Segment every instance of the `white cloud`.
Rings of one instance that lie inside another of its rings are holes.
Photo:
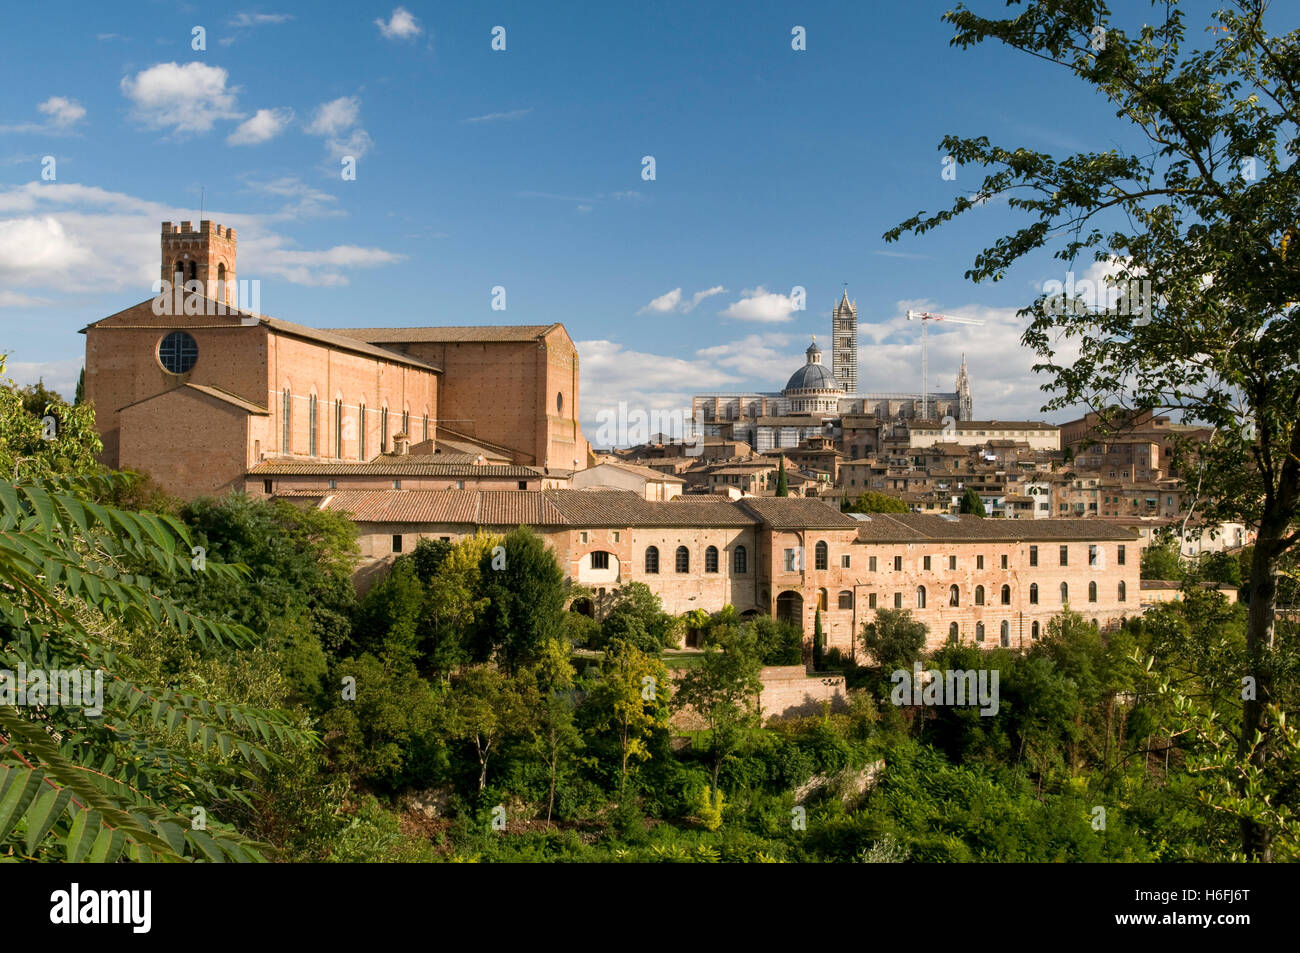
[[[532,112],[531,108],[527,109],[520,109],[502,112],[496,112],[474,117],[466,118],[461,122],[470,123],[476,123],[502,121],[514,120],[522,117]]]
[[[279,109],[260,109],[250,118],[241,124],[225,139],[229,145],[250,145],[265,142],[273,138],[285,129],[293,117],[293,110],[286,108]]]
[[[241,12],[231,17],[227,22],[230,27],[243,28],[286,22],[294,18],[292,14],[268,14]]]
[[[386,23],[382,18],[373,21],[379,28],[381,33],[386,39],[395,40],[404,40],[411,39],[421,34],[423,30],[416,17],[404,8],[399,6],[393,12]]]
[[[355,97],[341,97],[319,106],[314,112],[312,121],[304,128],[306,132],[313,135],[334,136],[352,127],[358,122],[360,114],[360,100]]]
[[[209,131],[216,120],[243,118],[236,108],[237,87],[227,87],[228,75],[226,69],[197,62],[182,64],[171,62],[159,64],[142,71],[133,77],[124,77],[120,84],[122,92],[133,104],[132,117],[150,128],[172,127],[176,133],[203,133]]]
[[[18,283],[42,276],[66,275],[71,269],[86,264],[92,254],[70,234],[59,220],[51,216],[0,220],[0,277]]]
[[[756,288],[743,290],[741,299],[733,303],[720,313],[725,317],[763,323],[773,323],[787,321],[796,310],[794,301],[787,295],[767,291],[763,286]]]
[[[645,306],[638,310],[637,314],[650,313],[690,312],[704,299],[718,294],[725,293],[726,289],[721,285],[693,293],[689,300],[684,298],[683,291],[680,287],[655,298]]]
[[[653,299],[636,313],[640,314],[648,312],[659,313],[668,313],[676,310],[680,305],[682,298],[682,290],[679,286],[673,290]]]
[[[299,220],[322,217],[340,216],[346,214],[336,206],[337,197],[308,185],[295,176],[285,176],[277,179],[264,182],[248,181],[247,185],[257,192],[288,200],[280,209],[265,217],[275,220]]]
[[[331,138],[326,141],[327,152],[332,159],[337,160],[345,156],[351,156],[356,159],[362,158],[373,146],[373,140],[365,130],[359,128],[350,132],[345,138]]]
[[[40,307],[50,303],[47,299],[35,297],[11,291],[0,289],[0,307]]]
[[[42,362],[7,361],[4,376],[11,379],[19,386],[43,382],[47,388],[56,392],[68,402],[75,397],[77,381],[85,360],[80,357],[66,359]]]
[[[51,117],[50,121],[56,127],[62,129],[69,128],[86,115],[86,109],[76,101],[60,96],[53,96],[38,105],[38,110]]]

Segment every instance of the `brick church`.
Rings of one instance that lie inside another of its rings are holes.
[[[510,474],[568,472],[587,465],[589,450],[578,423],[579,371],[576,349],[563,325],[319,329],[262,315],[237,306],[236,230],[205,221],[162,224],[160,270],[164,293],[86,326],[85,395],[95,408],[106,466],[150,473],[168,491],[184,497],[242,489],[259,468],[351,472],[397,455],[440,462],[436,466],[490,464],[512,468]],[[185,289],[172,297],[165,290],[174,285]]]

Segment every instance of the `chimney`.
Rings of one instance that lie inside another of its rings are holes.
[[[394,435],[394,440],[395,454],[404,456],[409,454],[409,436],[405,433],[398,433]]]

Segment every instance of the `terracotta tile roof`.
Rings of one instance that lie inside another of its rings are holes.
[[[573,525],[594,526],[680,526],[684,527],[739,526],[752,525],[758,521],[729,502],[699,502],[687,507],[676,505],[672,502],[651,502],[630,491],[551,490],[547,494]]]
[[[754,514],[757,518],[778,530],[785,529],[821,528],[827,529],[855,528],[858,524],[852,518],[842,513],[836,508],[816,498],[786,497],[745,497],[733,504]]]
[[[1056,519],[1016,520],[982,518],[968,514],[949,517],[939,515],[875,513],[858,523],[858,540],[868,542],[923,541],[999,541],[1022,542],[1047,541],[1136,540],[1139,534],[1129,528],[1112,524],[1103,524],[1094,519]]]
[[[390,327],[337,329],[335,333],[371,343],[523,342],[536,340],[557,324],[545,325],[479,326],[452,326],[396,328]]]
[[[610,466],[636,475],[653,482],[683,484],[686,482],[678,477],[649,467],[623,462],[609,461],[600,465]]]
[[[292,460],[266,460],[249,469],[248,473],[255,476],[276,475],[344,475],[470,477],[514,479],[537,478],[536,468],[514,465],[473,464],[471,455],[441,455],[435,459],[385,459],[368,462],[315,462]],[[470,462],[456,460],[462,456],[467,457]]]

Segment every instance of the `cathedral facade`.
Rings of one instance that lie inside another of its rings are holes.
[[[84,327],[86,338],[86,399],[94,405],[107,466],[150,473],[166,490],[184,497],[243,488],[247,472],[270,461],[290,461],[323,466],[364,463],[415,445],[432,456],[441,439],[517,466],[570,470],[585,466],[589,449],[578,425],[578,356],[563,325],[320,329],[258,314],[235,306],[236,230],[206,222],[163,223],[161,239],[163,293]],[[169,295],[168,284],[182,289]]]

